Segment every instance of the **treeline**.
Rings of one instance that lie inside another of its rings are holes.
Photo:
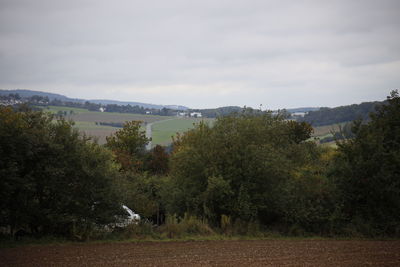
[[[142,222],[127,229],[124,233],[125,237],[140,236],[175,237],[182,233],[204,235],[216,233],[230,235],[259,235],[269,230],[288,235],[355,236],[400,236],[400,230],[400,163],[400,98],[395,90],[384,105],[378,106],[367,123],[359,121],[354,122],[351,129],[354,138],[340,141],[337,149],[322,147],[309,140],[313,130],[307,122],[287,121],[285,113],[254,112],[250,111],[217,118],[212,127],[202,123],[174,139],[171,154],[159,145],[149,152],[144,149],[148,141],[138,122],[130,122],[107,139],[106,145],[102,147],[74,131],[69,123],[61,119],[54,122],[50,115],[31,111],[15,111],[9,108],[0,108],[1,176],[1,226],[17,229],[23,227],[40,234],[60,234],[66,236],[95,236],[120,213],[122,202],[142,216]]]
[[[0,95],[0,100],[20,100],[21,98],[19,94],[17,93],[15,94],[11,93],[7,95]]]
[[[7,95],[0,95],[0,101],[1,103],[13,105],[13,104],[20,103],[29,102],[35,104],[47,104],[49,103],[49,99],[47,96],[43,97],[43,96],[36,95],[29,97],[22,97],[17,93],[11,93]]]
[[[318,110],[306,113],[304,117],[299,119],[299,121],[304,121],[316,126],[330,125],[344,122],[348,122],[360,119],[364,120],[368,120],[370,113],[375,111],[375,107],[384,103],[376,101],[374,102],[366,102],[359,104],[355,104],[351,105],[332,108],[323,107]]]
[[[123,128],[124,124],[125,123],[117,122],[95,122],[96,125],[107,126],[109,126],[119,128]]]
[[[197,112],[201,112],[202,116],[205,117],[210,118],[214,118],[226,116],[236,113],[251,112],[256,113],[260,112],[261,113],[259,110],[253,109],[251,107],[225,106],[227,107],[223,107],[211,109],[193,109],[190,111]]]
[[[143,108],[142,106],[134,105],[136,106],[126,105],[107,104],[107,105],[92,103],[88,101],[83,103],[75,102],[66,102],[55,99],[51,101],[50,100],[49,105],[71,107],[88,109],[90,111],[98,111],[102,108],[104,112],[132,113],[135,114],[147,114],[165,116],[176,116],[178,110],[166,109],[168,108],[157,109]]]

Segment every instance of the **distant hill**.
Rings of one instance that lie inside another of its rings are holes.
[[[245,107],[233,106],[224,106],[226,107],[222,107],[210,109],[193,109],[193,111],[197,111],[202,113],[203,115],[204,116],[212,118],[222,116],[228,115],[232,113],[239,113],[243,111]],[[321,109],[318,107],[300,107],[302,108],[297,108],[285,109],[287,112],[292,113],[306,113],[310,111],[315,111]],[[253,110],[257,110],[259,109],[255,109]]]
[[[84,102],[87,100],[79,99],[69,98],[63,95],[39,91],[28,90],[22,89],[10,90],[6,90],[0,89],[0,95],[17,94],[24,98],[32,97],[32,96],[36,95],[44,97],[46,97],[46,96],[51,100],[57,99],[63,101],[73,102],[77,102],[82,103],[80,102]]]
[[[87,101],[93,103],[107,105],[107,104],[124,105],[139,106],[145,108],[156,109],[160,109],[164,108],[180,110],[188,110],[189,108],[184,106],[176,105],[162,105],[152,104],[137,102],[124,101],[108,100],[90,100],[74,98],[70,98],[64,95],[32,90],[20,89],[10,90],[6,90],[0,89],[0,95],[16,94],[16,93],[25,98],[30,97],[36,95],[44,97],[48,97],[50,101],[56,99],[60,100],[64,102],[74,102],[83,103]]]
[[[221,116],[225,116],[234,113],[242,113],[245,108],[247,109],[251,109],[253,108],[234,106],[225,106],[223,107],[207,109],[192,109],[192,111],[194,111],[201,112],[203,116],[211,118],[213,118]],[[319,110],[319,107],[300,107],[302,108],[297,108],[285,109],[287,112],[292,113],[298,113],[298,112],[302,113],[306,113],[306,112]],[[258,111],[258,109],[254,109],[252,110]]]
[[[165,108],[179,110],[188,110],[189,108],[184,106],[176,105],[161,105],[144,103],[138,102],[122,101],[112,100],[96,99],[92,99],[90,100],[86,100],[92,103],[100,104],[105,105],[123,105],[140,106],[144,108],[156,109],[160,109]]]
[[[215,108],[207,109],[192,109],[191,111],[197,112],[201,112],[203,117],[214,118],[228,115],[232,113],[238,113],[242,112],[243,108],[236,106],[226,106],[224,107]]]
[[[297,119],[300,121],[305,121],[315,126],[319,126],[335,124],[344,122],[353,121],[359,119],[367,120],[370,113],[375,111],[376,106],[381,105],[386,103],[386,101],[376,101],[374,102],[364,102],[360,104],[354,104],[345,106],[341,106],[333,108],[324,107],[317,110],[308,112],[303,118]]]
[[[179,110],[189,110],[189,108],[185,106],[177,105],[165,105],[163,106],[170,109]]]
[[[375,111],[375,107],[385,103],[385,101],[377,101],[373,102],[365,102],[360,104],[356,104],[332,108],[322,107],[303,107],[286,109],[287,112],[292,113],[305,113],[304,117],[299,116],[295,117],[298,121],[305,121],[315,126],[319,126],[328,125],[351,121],[361,118],[365,120],[368,119],[370,113]],[[110,100],[90,100],[70,98],[63,95],[38,91],[17,89],[19,90],[6,90],[0,89],[0,95],[19,94],[21,97],[26,98],[36,95],[44,97],[48,97],[50,101],[57,99],[64,102],[71,102],[84,103],[88,100],[95,110],[99,110],[97,105],[115,105],[115,109],[114,112],[128,112],[125,110],[119,110],[124,106],[129,105],[133,107],[138,106],[147,109],[156,109],[161,110],[159,115],[172,115],[164,112],[163,108],[169,109],[170,113],[172,109],[185,111],[189,110],[189,107],[174,105],[160,105],[137,102]],[[192,111],[201,112],[203,117],[213,118],[221,116],[225,116],[236,112],[241,113],[246,107],[230,106],[226,106],[224,107],[205,109],[190,109]],[[111,113],[111,106],[109,110]],[[136,111],[132,113],[137,113]]]

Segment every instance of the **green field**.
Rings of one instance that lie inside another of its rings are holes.
[[[166,145],[172,142],[172,136],[174,136],[178,133],[181,133],[186,131],[189,129],[193,128],[195,124],[199,123],[200,121],[204,121],[208,123],[213,123],[214,119],[200,118],[175,118],[177,119],[172,119],[154,123],[152,126],[152,138],[153,146],[157,144]]]

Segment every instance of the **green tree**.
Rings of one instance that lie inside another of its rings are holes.
[[[123,188],[121,194],[125,204],[141,216],[142,218],[150,220],[154,223],[159,224],[163,221],[164,207],[165,200],[162,196],[162,191],[167,189],[164,177],[148,175],[147,173],[132,173],[124,172],[125,179],[123,179],[120,188]]]
[[[71,123],[44,113],[26,110],[20,111],[15,111],[10,108],[0,107],[0,170],[1,224],[15,230],[21,227],[40,234],[55,234],[72,235],[75,229],[89,229],[96,225],[104,224],[115,220],[115,214],[121,213],[120,199],[116,189],[115,180],[118,176],[117,168],[114,164],[110,153],[73,129]]]
[[[171,175],[175,186],[171,193],[172,200],[167,208],[168,212],[182,214],[186,212],[209,219],[213,224],[219,224],[222,214],[231,216],[233,220],[239,219],[243,221],[259,221],[265,224],[272,224],[283,220],[285,215],[281,208],[287,190],[284,190],[293,172],[304,164],[300,157],[316,148],[305,141],[309,136],[311,127],[305,123],[287,122],[283,113],[275,117],[270,113],[256,113],[248,111],[241,114],[217,118],[213,128],[202,122],[191,130],[174,140],[174,149],[171,160]]]
[[[141,121],[131,121],[125,123],[122,129],[118,130],[115,134],[106,138],[107,142],[105,146],[111,149],[115,156],[117,161],[121,164],[123,170],[132,171],[136,172],[142,169],[145,152],[145,147],[149,140],[145,135],[145,132],[141,130]]]
[[[314,233],[320,235],[331,235],[337,233],[333,227],[337,220],[337,211],[335,203],[335,188],[332,182],[327,176],[328,171],[332,165],[332,160],[336,152],[333,148],[327,147],[316,147],[314,143],[309,143],[308,151],[303,149],[301,157],[300,154],[297,159],[302,161],[297,168],[292,169],[291,177],[288,181],[284,189],[285,193],[281,203],[281,209],[284,214],[284,222],[290,234],[295,234]]]
[[[356,120],[353,126],[354,139],[338,143],[340,153],[336,159],[335,177],[343,204],[343,214],[348,221],[357,227],[358,231],[371,235],[400,233],[400,183],[400,100],[398,91],[393,91],[384,105],[378,106],[375,113],[371,114],[370,121],[366,124]]]
[[[147,155],[145,162],[145,164],[144,169],[155,175],[165,175],[168,173],[169,169],[169,155],[166,151],[164,147],[160,145],[156,145]]]

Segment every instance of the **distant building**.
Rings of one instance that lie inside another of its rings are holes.
[[[13,99],[5,100],[1,99],[3,100],[0,100],[0,105],[7,106],[11,105],[9,106],[11,106],[19,104],[21,104],[24,102],[22,101]]]
[[[291,113],[292,116],[303,117],[304,117],[306,113],[304,112],[293,112],[295,113]]]
[[[203,115],[199,112],[192,112],[191,114],[190,112],[190,117],[201,118],[202,116]]]
[[[99,109],[100,112],[104,112],[106,109],[107,108],[101,107]]]
[[[146,111],[146,114],[152,114],[152,112],[150,111]]]

